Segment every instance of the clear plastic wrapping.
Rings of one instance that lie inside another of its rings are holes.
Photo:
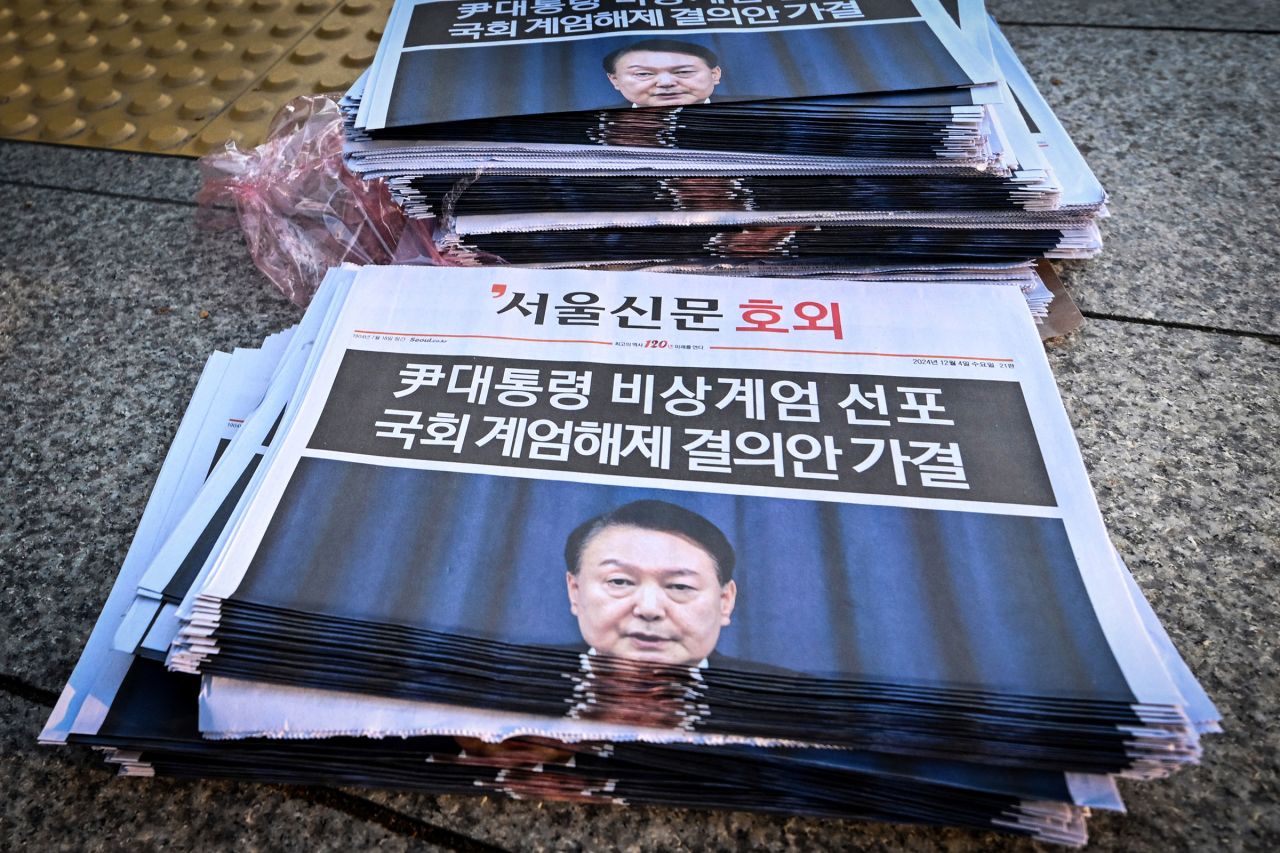
[[[309,303],[327,269],[342,263],[377,264],[397,263],[446,264],[433,245],[430,222],[407,218],[382,181],[365,181],[348,171],[342,160],[343,129],[342,115],[332,95],[312,95],[293,99],[276,114],[263,144],[246,150],[229,141],[224,149],[200,159],[203,185],[198,196],[202,225],[228,227],[238,221],[255,264],[287,298],[303,307]]]

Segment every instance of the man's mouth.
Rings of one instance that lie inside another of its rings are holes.
[[[635,646],[642,648],[654,648],[659,647],[668,643],[675,642],[675,638],[644,633],[632,633],[626,635],[628,640]]]

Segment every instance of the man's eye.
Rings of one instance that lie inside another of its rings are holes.
[[[606,580],[606,584],[615,587],[627,587],[633,585],[631,580],[623,578],[613,578]]]
[[[695,587],[685,584],[671,584],[668,589],[678,592],[685,592],[694,591]]]
[[[646,79],[653,76],[650,72],[638,72],[633,75],[639,79]]]

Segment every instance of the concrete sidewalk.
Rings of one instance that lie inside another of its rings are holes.
[[[1124,785],[1129,815],[1098,815],[1090,822],[1094,848],[1131,851],[1280,849],[1280,411],[1280,321],[1272,278],[1280,262],[1280,103],[1280,4],[1265,2],[1074,3],[1067,0],[990,0],[1016,49],[1113,197],[1102,259],[1060,267],[1069,290],[1090,318],[1084,329],[1050,347],[1050,357],[1114,540],[1178,646],[1223,712],[1226,735],[1207,738],[1205,764],[1158,783]],[[616,809],[368,791],[114,778],[86,751],[37,748],[36,735],[81,650],[119,566],[200,367],[213,349],[255,345],[299,316],[255,270],[238,235],[194,230],[195,161],[9,142],[0,150],[0,564],[0,849],[468,849],[482,843],[509,850],[932,849],[958,851],[1031,849],[1030,842],[970,832],[654,808]]]

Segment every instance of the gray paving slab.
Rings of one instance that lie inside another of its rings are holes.
[[[186,402],[205,360],[215,349],[257,345],[264,336],[295,321],[301,312],[273,292],[250,262],[238,235],[195,230],[190,208],[57,191],[30,190],[0,185],[0,211],[6,211],[7,239],[0,244],[0,442],[0,473],[8,498],[0,504],[0,669],[54,690],[74,660],[119,565]]]
[[[1280,431],[1280,410],[1272,403],[1280,386],[1275,346],[1252,339],[1093,320],[1065,344],[1050,348],[1050,358],[1112,537],[1179,649],[1223,713],[1226,734],[1207,738],[1205,765],[1161,783],[1125,786],[1129,815],[1094,821],[1094,837],[1105,849],[1270,850],[1280,844],[1280,814],[1274,807],[1280,788],[1280,624],[1280,591],[1275,584],[1276,554],[1280,552],[1280,457],[1273,439]]]
[[[1068,266],[1064,278],[1082,309],[1145,318],[1274,333],[1280,330],[1280,309],[1262,285],[1274,271],[1279,254],[1274,236],[1280,232],[1280,164],[1275,141],[1280,132],[1276,92],[1280,90],[1280,38],[1233,34],[1009,28],[1009,40],[1111,196],[1112,217],[1103,224],[1105,248],[1100,259]]]
[[[1001,21],[1111,26],[1226,29],[1233,30],[1280,30],[1280,6],[1270,0],[1207,0],[1164,0],[1148,3],[1136,3],[1129,0],[987,0],[987,9]]]
[[[128,153],[67,146],[0,140],[0,174],[5,182],[56,187],[102,193],[109,193],[189,204],[193,202],[200,185],[199,173],[194,160],[180,157]]]
[[[76,193],[0,185],[0,449],[0,672],[54,692],[61,687],[104,600],[202,362],[213,349],[252,344],[296,319],[299,312],[269,290],[236,236],[193,231],[189,207],[103,197],[108,185],[133,171],[148,198],[181,203],[194,187],[190,162],[0,143],[5,178],[15,163],[37,164],[52,184],[86,190]],[[1129,815],[1096,815],[1091,823],[1096,850],[1280,850],[1280,591],[1274,583],[1280,528],[1276,347],[1255,339],[1096,320],[1049,352],[1113,537],[1172,635],[1225,714],[1227,734],[1207,740],[1206,764],[1159,783],[1126,785]],[[1244,35],[1011,27],[1009,36],[1114,195],[1105,257],[1065,270],[1073,294],[1088,311],[1259,331],[1280,331],[1267,282],[1275,259],[1277,158],[1262,158],[1260,179],[1249,178],[1249,148],[1274,153],[1275,43]],[[38,750],[33,742],[46,710],[0,690],[0,848],[117,849],[129,846],[205,849],[399,849],[410,842],[375,825],[289,797],[273,787],[108,779],[83,752]],[[1031,845],[987,834],[665,809],[611,809],[383,792],[362,794],[397,810],[515,850],[860,849],[1017,850]]]
[[[433,821],[451,827],[470,827],[473,837],[512,851],[539,850],[573,851],[624,850],[634,853],[681,851],[942,850],[952,853],[971,853],[1038,849],[1034,843],[1001,835],[946,828],[930,828],[762,815],[750,813],[633,806],[591,806],[561,803],[544,803],[455,796],[428,797],[411,793],[367,791],[362,794],[390,808],[409,813],[432,807]]]
[[[114,777],[89,750],[40,748],[34,741],[47,709],[0,691],[0,778],[4,779],[0,807],[0,849],[46,851],[193,850],[297,851],[418,850],[424,846],[368,821],[288,795],[277,787],[204,781],[189,782],[167,779],[127,779]]]

